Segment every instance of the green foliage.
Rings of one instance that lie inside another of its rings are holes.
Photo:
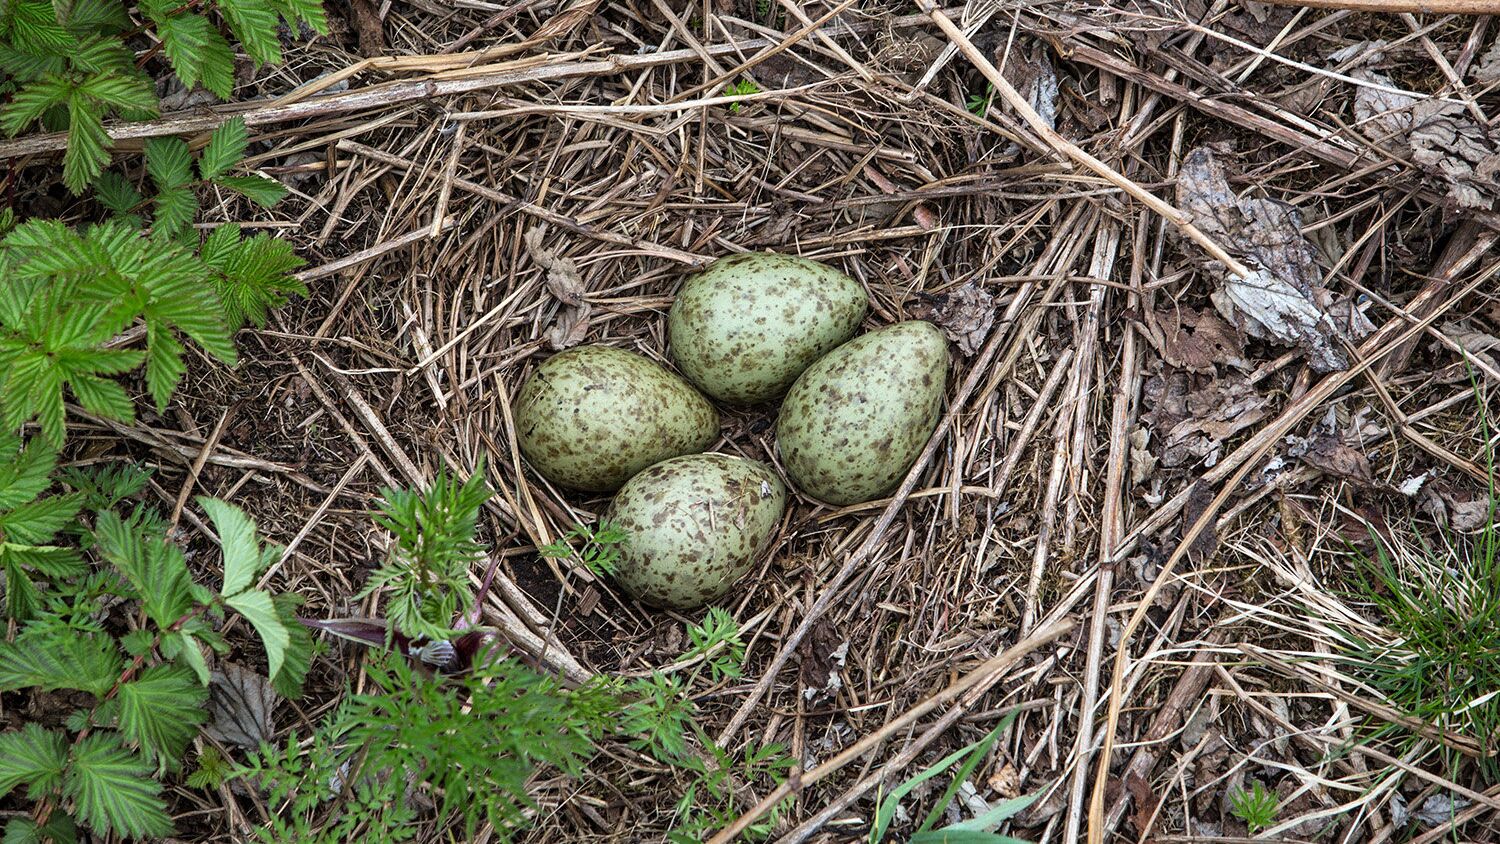
[[[594,529],[577,523],[563,537],[537,550],[541,556],[557,559],[573,558],[596,576],[612,575],[617,567],[621,547],[628,537],[624,530],[606,520],[601,520]],[[575,552],[573,546],[574,541],[583,543]]]
[[[489,823],[501,840],[508,840],[531,805],[525,783],[540,766],[549,766],[573,777],[579,774],[618,704],[599,687],[569,693],[552,680],[508,659],[481,660],[475,674],[461,678],[429,678],[412,670],[406,658],[387,652],[368,666],[371,692],[348,696],[305,743],[293,735],[284,746],[265,745],[234,773],[264,789],[274,810],[272,825],[261,833],[263,840],[331,844],[356,839],[373,842],[403,841],[415,836],[418,798],[433,802],[440,823],[453,822],[464,831],[459,840],[469,840],[481,824]]]
[[[1231,814],[1245,823],[1249,831],[1253,835],[1273,825],[1279,808],[1279,801],[1277,795],[1269,790],[1259,781],[1253,781],[1250,789],[1241,788],[1232,793],[1229,798]]]
[[[982,118],[987,115],[997,93],[992,83],[986,83],[985,92],[972,94],[968,97],[966,105],[967,109],[976,116]]]
[[[713,683],[725,678],[738,678],[745,655],[746,645],[741,636],[738,622],[725,610],[718,607],[711,607],[701,624],[688,626],[688,635],[691,647],[684,653],[683,660],[703,657]]]
[[[758,85],[752,80],[747,77],[728,85],[723,90],[723,96],[729,96],[736,97],[752,95],[761,91]],[[731,114],[739,114],[742,103],[734,102],[729,104],[728,108]]]
[[[1012,725],[1018,713],[1012,712],[1004,717],[992,731],[980,739],[955,751],[882,795],[877,802],[876,816],[870,832],[869,843],[876,844],[885,840],[902,799],[918,786],[958,764],[955,774],[915,832],[906,840],[920,844],[938,844],[942,842],[969,842],[973,844],[1025,844],[1017,839],[996,834],[992,830],[1031,804],[1039,795],[1028,795],[1001,801],[981,816],[939,829],[934,827],[964,782],[970,777],[1004,731]]]
[[[234,49],[221,30],[226,27],[256,62],[274,63],[282,59],[277,29],[283,20],[294,28],[301,22],[321,34],[329,31],[321,3],[308,0],[209,0],[185,4],[172,0],[75,0],[65,3],[43,0],[12,0],[0,6],[0,86],[10,99],[0,110],[0,129],[13,136],[32,127],[68,132],[62,179],[76,195],[98,179],[110,160],[111,140],[104,128],[104,120],[117,117],[135,121],[156,115],[160,106],[151,76],[126,41],[145,29],[172,72],[188,89],[200,84],[221,99],[229,99],[234,87]],[[171,209],[165,217],[178,224],[191,217],[181,191],[158,200],[158,215],[163,202]],[[147,157],[165,158],[164,164],[183,160],[168,141]],[[180,176],[181,169],[165,172]],[[186,179],[172,187],[182,189]]]
[[[29,723],[16,731],[0,733],[0,797],[15,791],[39,808],[32,817],[13,819],[6,827],[6,841],[72,841],[75,823],[98,837],[160,838],[173,832],[158,776],[179,769],[188,745],[206,718],[208,674],[201,648],[228,649],[214,625],[244,596],[261,595],[272,608],[268,629],[280,630],[283,653],[277,656],[266,638],[273,676],[306,671],[308,636],[294,638],[286,628],[290,607],[249,586],[276,552],[260,544],[251,521],[233,506],[210,499],[199,499],[223,539],[225,586],[220,595],[194,582],[181,549],[167,538],[164,520],[139,505],[125,515],[115,508],[144,483],[144,474],[110,470],[56,472],[56,450],[42,437],[23,444],[12,436],[0,442],[0,518],[7,548],[45,540],[69,558],[67,566],[38,565],[22,551],[16,551],[30,597],[13,636],[0,642],[0,693],[43,693],[64,690],[84,694],[90,699],[55,729]],[[104,623],[106,605],[142,622],[133,630]],[[73,491],[49,495],[59,475],[75,484]]]
[[[154,188],[150,203],[153,208],[153,231],[168,236],[180,236],[200,211],[196,187],[212,184],[240,193],[263,207],[270,207],[287,195],[287,189],[277,181],[258,175],[229,175],[244,156],[248,146],[248,131],[241,117],[233,117],[216,129],[196,163],[186,141],[174,137],[153,138],[145,141],[146,169]],[[117,215],[131,216],[148,202],[122,175],[106,174],[110,179],[102,180],[101,201]],[[211,248],[205,245],[205,261],[211,265],[215,263],[206,257]],[[235,236],[228,243],[238,242],[238,227],[234,227]],[[231,324],[237,326],[244,321],[231,319]]]
[[[443,470],[426,491],[382,489],[383,500],[373,520],[392,535],[393,546],[385,562],[371,576],[359,598],[380,590],[386,593],[385,614],[396,632],[414,638],[441,640],[452,638],[454,620],[472,602],[473,594],[469,584],[469,567],[484,554],[484,548],[474,540],[479,510],[492,493],[483,483],[483,470],[478,470],[462,485]]]
[[[0,458],[6,461],[0,468],[0,564],[5,576],[5,615],[11,621],[27,621],[39,608],[43,599],[35,580],[74,577],[85,571],[83,561],[74,549],[56,544],[58,533],[74,519],[82,502],[79,494],[44,496],[56,466],[56,453],[37,440],[22,448],[19,438],[0,434]]]

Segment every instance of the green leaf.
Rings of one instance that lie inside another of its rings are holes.
[[[206,687],[210,681],[210,672],[204,657],[201,647],[188,631],[178,631],[181,642],[181,650],[180,654],[183,660],[197,676],[201,685]]]
[[[192,158],[187,143],[179,138],[150,138],[145,142],[146,164],[148,172],[159,189],[164,190],[180,187],[192,181]]]
[[[280,620],[289,634],[289,642],[280,671],[272,677],[272,687],[286,699],[293,700],[302,697],[302,685],[310,668],[315,646],[310,630],[298,621],[296,612],[302,598],[292,592],[275,596],[274,601]]]
[[[37,499],[17,506],[0,514],[0,531],[12,540],[8,545],[18,543],[33,545],[41,545],[50,541],[65,527],[73,521],[82,503],[81,497],[72,494]]]
[[[117,680],[122,669],[122,658],[108,637],[80,636],[57,636],[44,631],[37,634],[19,636],[14,642],[0,641],[0,691],[11,691],[34,687],[47,691],[70,689],[88,692],[98,697],[104,696]]]
[[[121,174],[113,171],[106,171],[96,179],[94,185],[96,199],[108,210],[118,216],[127,217],[136,213],[144,198]]]
[[[982,814],[970,820],[950,825],[943,831],[987,831],[1021,812],[1033,803],[1041,796],[1041,792],[1029,795],[1023,795],[1001,801]]]
[[[152,16],[165,53],[174,72],[186,87],[190,89],[203,79],[202,68],[202,55],[211,33],[216,33],[214,26],[208,18],[189,12],[174,15]]]
[[[967,748],[967,755],[963,763],[951,779],[950,783],[919,827],[917,831],[929,831],[940,818],[949,803],[956,795],[963,782],[967,780],[989,751],[1002,732],[1014,722],[1017,713],[1011,713],[1002,719],[993,730]]]
[[[43,440],[33,438],[17,456],[0,461],[0,509],[11,509],[33,500],[52,484],[51,475],[56,465],[56,450]]]
[[[42,604],[42,598],[38,589],[25,572],[18,565],[5,564],[6,600],[5,609],[7,618],[18,621],[24,621],[32,618]]]
[[[235,86],[235,50],[217,28],[212,28],[207,34],[207,39],[201,50],[199,70],[203,86],[222,100],[229,100],[233,94]]]
[[[988,832],[965,830],[954,830],[948,829],[915,833],[908,840],[908,844],[1031,844],[1024,840]]]
[[[15,135],[43,116],[48,110],[67,102],[72,86],[62,76],[50,75],[44,78],[26,85],[12,95],[11,99],[0,112],[0,128],[11,135]]]
[[[883,840],[902,798],[917,786],[941,773],[959,760],[972,753],[982,745],[992,744],[1000,732],[1014,721],[1017,713],[1013,712],[1004,718],[994,730],[983,738],[952,753],[897,786],[879,800],[870,840],[876,842]],[[947,799],[939,802],[946,807]]]
[[[213,179],[215,183],[240,193],[264,208],[269,208],[277,203],[289,193],[288,189],[276,180],[257,175],[247,175],[243,176],[223,176]]]
[[[159,412],[163,410],[187,369],[183,359],[184,349],[164,323],[155,322],[148,325],[148,333],[145,377],[148,389]]]
[[[36,723],[27,722],[17,731],[0,734],[0,797],[8,794],[18,786],[27,785],[27,799],[38,800],[58,787],[67,763],[67,741],[61,733],[46,730]]]
[[[207,146],[203,151],[198,164],[200,176],[206,180],[214,179],[225,174],[243,158],[248,145],[248,130],[242,117],[232,117],[214,131]]]
[[[238,612],[256,629],[262,640],[268,659],[268,674],[273,680],[279,675],[290,641],[290,633],[280,617],[270,595],[262,590],[248,590],[226,598],[225,603]]]
[[[167,630],[187,613],[193,606],[192,583],[181,549],[158,534],[147,535],[140,525],[122,520],[115,512],[107,511],[99,514],[94,532],[99,553],[119,570],[141,600],[148,617],[162,630]]]
[[[80,740],[74,747],[72,764],[66,772],[63,794],[74,803],[79,820],[101,837],[114,834],[138,838],[158,838],[172,834],[172,824],[160,795],[161,785],[152,778],[152,769],[123,746],[118,736],[110,733],[95,733]]]
[[[74,395],[85,410],[95,415],[122,421],[131,421],[134,416],[134,406],[124,388],[114,381],[78,372],[69,381],[69,385]]]
[[[69,117],[68,144],[64,157],[63,179],[66,186],[75,194],[80,194],[103,169],[110,159],[109,149],[111,140],[103,128],[100,109],[88,99],[75,93],[67,99]]]
[[[227,597],[243,592],[275,558],[261,548],[257,536],[255,523],[238,508],[226,502],[208,497],[198,497],[197,502],[208,515],[219,535],[223,553],[224,581],[221,594]]]
[[[196,194],[189,188],[180,186],[162,189],[154,198],[153,230],[165,235],[174,235],[182,231],[197,215],[199,208]]]
[[[155,665],[147,668],[137,678],[119,686],[119,728],[126,738],[140,747],[147,760],[175,766],[199,725],[207,719],[204,705],[208,698],[207,688],[196,682],[191,670],[169,665]]]
[[[272,4],[279,15],[291,22],[299,20],[305,23],[317,33],[323,35],[329,34],[329,29],[324,8],[320,0],[273,0]]]
[[[264,0],[235,0],[231,3],[220,4],[219,8],[226,18],[234,35],[242,42],[247,52],[259,62],[269,64],[279,63],[281,59],[280,42],[277,34],[278,16]]]
[[[55,810],[45,826],[38,826],[32,819],[24,817],[12,819],[6,826],[2,844],[77,844],[77,830],[72,818],[67,812]]]
[[[263,233],[244,241],[239,240],[239,226],[226,224],[214,230],[205,241],[201,255],[205,263],[216,271],[215,284],[228,323],[236,329],[248,321],[259,326],[264,325],[270,308],[284,304],[291,295],[306,295],[306,288],[291,272],[304,264],[294,253],[288,242]]]

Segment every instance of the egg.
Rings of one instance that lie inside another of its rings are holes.
[[[748,572],[772,538],[786,506],[785,486],[772,470],[757,461],[722,454],[710,453],[683,456],[657,463],[631,478],[617,493],[606,516],[625,536],[613,577],[626,592],[646,604],[681,610],[693,609],[722,597]]]
[[[584,345],[564,351],[542,362],[523,384],[515,400],[514,419],[519,449],[534,469],[556,485],[593,492],[613,492],[643,468],[666,459],[704,450],[718,437],[719,417],[712,405],[687,382],[655,362],[631,352],[603,345]]]
[[[667,317],[670,355],[683,374],[708,396],[729,404],[746,405],[766,402],[781,396],[810,364],[854,335],[868,308],[867,294],[856,281],[831,267],[805,258],[767,253],[746,253],[720,259],[686,280]]]
[[[808,496],[834,505],[848,505],[880,497],[894,490],[923,449],[938,421],[949,365],[946,339],[940,329],[926,321],[906,321],[873,331],[841,345],[809,367],[794,384],[783,401],[777,424],[777,445],[787,477]]]

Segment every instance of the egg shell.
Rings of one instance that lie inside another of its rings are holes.
[[[710,397],[731,404],[747,405],[769,401],[781,396],[810,364],[854,335],[868,310],[868,298],[863,288],[849,276],[822,263],[794,256],[755,252],[722,258],[686,280],[667,317],[670,356],[684,375]]]
[[[896,488],[922,450],[938,422],[949,363],[946,340],[940,329],[926,321],[906,321],[871,332],[843,344],[809,367],[791,388],[781,406],[777,427],[777,444],[788,478],[808,496],[834,505],[848,505],[881,497]]]
[[[626,592],[648,605],[682,610],[693,609],[722,597],[749,572],[773,535],[786,506],[786,487],[772,470],[755,460],[713,453],[683,456],[657,463],[631,478],[616,495],[606,517],[626,534],[614,578]]]
[[[683,379],[642,355],[607,346],[587,345],[565,350],[540,364],[523,385],[515,400],[514,413],[518,446],[533,468],[555,484],[583,491],[609,492],[617,489],[640,470],[665,459],[706,449],[718,437],[719,417],[712,405]]]

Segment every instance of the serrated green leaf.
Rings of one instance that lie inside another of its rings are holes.
[[[176,75],[189,90],[201,80],[202,51],[214,26],[206,17],[190,12],[176,14],[152,15],[157,34],[162,42],[163,50]]]
[[[8,794],[18,786],[27,785],[28,799],[37,800],[58,787],[67,762],[67,742],[62,734],[44,729],[36,723],[24,723],[19,731],[0,733],[0,797]]]
[[[243,158],[248,145],[248,130],[242,117],[232,117],[214,131],[208,144],[201,154],[198,165],[201,178],[211,180],[225,174]]]
[[[2,844],[76,844],[77,838],[76,826],[68,813],[60,810],[55,810],[45,826],[39,826],[30,818],[25,817],[12,819],[6,826]]]
[[[80,194],[103,169],[110,159],[109,148],[111,140],[103,128],[100,108],[85,97],[74,92],[67,101],[69,119],[68,144],[64,157],[63,179],[65,184],[75,195]]]
[[[141,526],[123,520],[115,513],[107,511],[99,514],[94,531],[97,551],[119,570],[141,601],[148,617],[162,630],[167,630],[191,609],[193,604],[192,583],[181,549],[154,531],[146,535]]]
[[[145,199],[119,172],[107,171],[96,179],[94,185],[96,198],[106,209],[118,216],[128,216],[134,214]]]
[[[44,633],[37,635],[23,635],[12,642],[0,641],[0,691],[12,691],[24,688],[36,687],[46,691],[70,689],[88,692],[97,696],[105,695],[118,678],[122,667],[121,656],[109,638],[83,636],[59,637]]]
[[[14,457],[0,462],[0,510],[9,510],[33,500],[52,484],[51,475],[56,466],[56,451],[41,439],[33,439]]]
[[[138,112],[150,115],[155,113],[157,102],[155,91],[150,79],[127,64],[123,69],[99,73],[86,79],[75,89],[75,96],[85,96],[97,102],[127,113]],[[122,57],[129,56],[127,51]]]
[[[267,64],[275,64],[281,61],[280,43],[277,34],[278,16],[264,0],[235,0],[231,3],[221,4],[219,8],[229,22],[232,32],[242,43],[249,54],[259,62]]]
[[[177,635],[180,640],[180,657],[196,675],[201,685],[205,687],[210,683],[210,672],[200,646],[190,633],[186,631],[179,631]]]
[[[272,5],[280,16],[292,23],[300,20],[320,35],[327,35],[329,31],[325,10],[320,0],[273,0]]]
[[[40,545],[51,541],[56,534],[72,522],[81,506],[81,497],[74,495],[63,495],[37,499],[17,506],[0,514],[0,530],[15,542],[33,545]]]
[[[249,590],[226,598],[225,603],[238,612],[257,630],[267,654],[269,676],[274,680],[280,672],[290,641],[290,633],[282,621],[269,594],[260,590]]]
[[[95,34],[118,33],[127,29],[132,24],[123,3],[118,0],[71,0],[67,7],[67,25],[73,31],[82,34]]]
[[[302,686],[310,669],[315,646],[310,630],[297,619],[296,612],[302,598],[292,592],[275,596],[274,601],[278,615],[289,634],[289,642],[281,669],[272,676],[272,687],[287,700],[294,700],[302,696]]]
[[[150,138],[145,143],[146,162],[147,170],[156,186],[162,190],[179,187],[192,181],[192,158],[187,143],[178,137]]]
[[[78,372],[68,382],[74,395],[85,410],[95,415],[129,423],[134,417],[134,407],[128,395],[120,384],[114,381]]]
[[[277,203],[289,193],[288,189],[279,182],[269,178],[257,175],[245,175],[243,176],[224,176],[214,179],[215,183],[240,193],[263,208],[269,208]]]
[[[181,232],[196,216],[199,209],[197,197],[189,187],[181,186],[162,189],[153,199],[153,229],[160,234],[171,236]]]
[[[145,375],[147,386],[158,411],[163,410],[187,368],[183,360],[184,349],[166,326],[158,322],[148,325],[148,336]]]
[[[199,72],[203,86],[222,100],[229,100],[233,94],[235,85],[235,50],[216,27],[208,31],[206,41],[200,52]]]
[[[122,745],[119,737],[109,733],[95,733],[80,740],[74,747],[72,763],[67,770],[64,782],[64,795],[75,804],[78,820],[102,837],[113,834],[139,838],[160,837],[172,834],[172,824],[160,795],[161,786],[152,777],[152,769]]]
[[[65,78],[53,75],[31,82],[12,94],[10,101],[0,111],[0,126],[7,134],[14,135],[28,127],[50,109],[67,102],[73,88]]]
[[[25,572],[18,565],[6,564],[4,568],[6,585],[5,606],[7,618],[18,621],[24,621],[32,618],[42,604],[42,598],[38,589]]]
[[[224,501],[200,496],[196,501],[206,512],[219,536],[222,549],[224,578],[221,594],[227,597],[244,591],[269,562],[262,550],[257,535],[255,523],[240,509]]]
[[[137,678],[120,686],[117,697],[120,702],[119,728],[128,740],[140,747],[147,760],[174,766],[198,727],[206,718],[204,707],[208,697],[207,689],[198,683],[189,669],[168,665],[156,665],[146,668]]]

